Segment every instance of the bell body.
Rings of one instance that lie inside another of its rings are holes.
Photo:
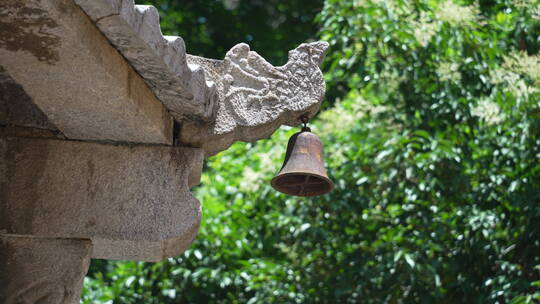
[[[300,196],[318,196],[330,192],[333,188],[333,183],[328,177],[324,167],[323,154],[323,147],[319,137],[310,132],[309,128],[305,128],[300,132],[294,134],[289,140],[284,164],[280,171],[272,180],[271,184],[276,190],[289,195]]]

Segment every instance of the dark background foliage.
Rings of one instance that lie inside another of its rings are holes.
[[[535,303],[540,301],[540,60],[540,3],[534,0],[452,1],[368,1],[162,1],[152,1],[160,10],[164,32],[183,36],[190,53],[221,59],[234,43],[245,42],[275,65],[286,62],[286,52],[306,40],[317,38],[328,41],[331,46],[323,67],[328,86],[325,107],[311,126],[324,142],[328,171],[336,186],[332,193],[313,199],[286,197],[273,191],[268,182],[280,167],[287,138],[296,131],[285,127],[269,140],[252,143],[238,143],[208,161],[201,185],[195,191],[203,206],[203,222],[197,239],[185,254],[159,263],[93,261],[85,284],[84,303],[502,303]]]
[[[313,22],[314,18],[324,5],[322,0],[305,1],[299,0],[286,1],[272,0],[252,0],[248,1],[232,0],[183,1],[179,0],[156,0],[152,1],[138,1],[138,3],[151,4],[158,8],[160,12],[162,31],[168,35],[176,35],[185,38],[188,53],[215,59],[223,59],[226,52],[236,44],[244,42],[274,65],[281,65],[286,62],[288,50],[295,48],[298,44],[306,40],[315,38],[317,29]]]

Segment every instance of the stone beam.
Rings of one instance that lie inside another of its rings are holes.
[[[0,235],[0,303],[8,304],[29,303],[72,304],[79,303],[84,278],[88,269],[90,261],[91,245],[90,240],[46,238],[40,238],[12,235]]]
[[[48,118],[67,138],[83,140],[105,140],[129,142],[172,144],[172,119],[165,108],[141,78],[72,0],[3,0],[0,9],[0,64],[14,81],[20,85],[38,107]]]
[[[32,128],[44,130],[58,131],[56,127],[50,122],[45,114],[38,108],[34,104],[31,99],[20,85],[15,82],[7,73],[7,72],[0,67],[0,126],[15,126]]]
[[[194,56],[188,56],[188,62],[202,66],[210,77],[216,82],[219,98],[216,108],[216,118],[209,122],[187,120],[183,122],[179,140],[192,146],[203,147],[208,157],[228,148],[236,140],[252,142],[269,136],[282,125],[294,126],[300,124],[299,117],[306,115],[311,117],[316,114],[324,97],[325,85],[322,73],[319,68],[329,45],[325,42],[304,43],[290,52],[286,65],[275,67],[269,63],[245,44],[238,44],[227,53],[223,61],[211,60]]]
[[[188,190],[199,182],[204,153],[201,149],[147,145],[115,145],[51,139],[37,139],[14,137],[0,137],[0,233],[50,238],[67,238],[90,239],[93,245],[92,258],[156,261],[181,254],[191,244],[197,233],[201,216],[201,209],[198,201]]]

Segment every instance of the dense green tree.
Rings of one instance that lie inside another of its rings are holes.
[[[168,0],[136,1],[156,6],[160,12],[162,31],[168,35],[176,35],[184,37],[188,53],[218,59],[223,59],[227,51],[236,44],[244,42],[274,65],[283,64],[287,61],[287,52],[306,40],[315,38],[317,30],[313,23],[314,18],[323,6],[323,0],[311,0],[307,1],[297,0],[280,1],[276,0],[243,1],[239,0],[212,0],[198,1]]]
[[[207,169],[196,193],[203,205],[203,222],[197,240],[183,256],[158,263],[119,262],[115,263],[94,262],[93,270],[85,283],[84,302],[150,303],[535,303],[540,301],[540,5],[537,1],[430,1],[381,0],[349,1],[327,0],[316,21],[320,28],[319,36],[331,45],[324,67],[331,107],[323,111],[311,126],[324,142],[329,174],[336,184],[333,193],[317,198],[286,197],[273,191],[268,182],[280,167],[287,138],[298,130],[285,128],[268,140],[254,144],[239,143],[207,161]],[[292,39],[283,31],[284,40]]]

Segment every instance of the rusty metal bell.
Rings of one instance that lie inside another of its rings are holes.
[[[304,125],[300,132],[294,134],[289,140],[284,163],[279,173],[272,179],[271,183],[272,187],[278,191],[289,195],[298,196],[316,196],[325,194],[329,192],[333,189],[333,183],[328,177],[324,167],[323,154],[323,147],[319,137],[312,133],[310,129]]]

